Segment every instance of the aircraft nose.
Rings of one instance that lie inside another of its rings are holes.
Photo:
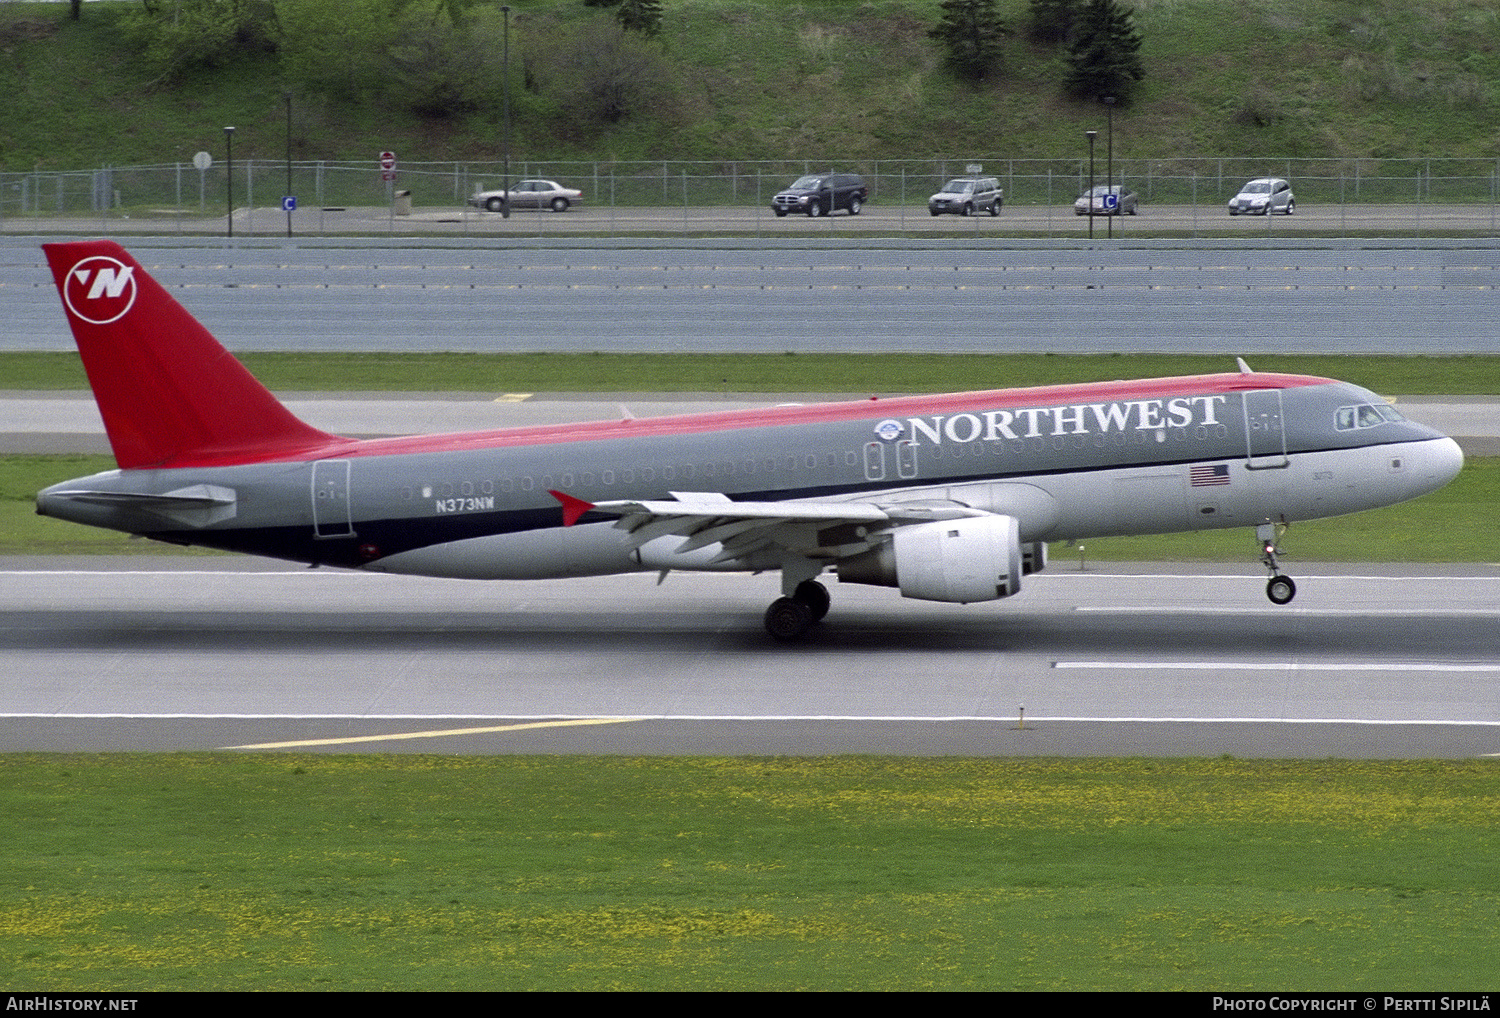
[[[1423,443],[1422,468],[1418,475],[1424,482],[1424,491],[1434,491],[1443,487],[1453,480],[1462,470],[1465,458],[1462,450],[1456,441],[1447,437]]]

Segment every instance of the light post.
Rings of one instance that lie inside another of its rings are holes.
[[[1089,179],[1085,202],[1085,208],[1088,221],[1089,237],[1093,240],[1093,209],[1095,178],[1094,145],[1097,133],[1094,129],[1085,132],[1089,148]]]
[[[233,126],[226,126],[224,130],[226,141],[227,217],[227,236],[233,238],[233,177],[232,140],[235,129]]]
[[[285,194],[289,199],[292,195],[291,124],[291,91],[283,91],[283,98],[285,103],[286,121],[286,189]],[[285,199],[283,203],[286,207],[287,224],[286,233],[288,238],[292,237],[292,211],[291,204]]]
[[[510,126],[510,81],[508,69],[508,42],[510,5],[501,5],[503,17],[503,54],[502,65],[503,87],[503,185],[505,192],[505,200],[502,206],[502,217],[508,220],[510,213],[509,174]]]
[[[1112,160],[1113,147],[1112,143],[1113,131],[1113,111],[1116,100],[1115,96],[1105,96],[1102,101],[1106,105],[1107,115],[1107,168],[1109,195],[1114,201],[1113,207],[1107,210],[1108,236],[1112,239],[1114,218],[1118,214],[1120,195],[1114,191],[1114,184]]]

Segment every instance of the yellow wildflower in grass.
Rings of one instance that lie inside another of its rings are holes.
[[[14,755],[0,761],[0,982],[31,988],[387,988],[1304,988],[1491,985],[1500,974],[1500,939],[1492,920],[1500,899],[1489,869],[1500,839],[1500,769],[1495,762],[1032,760],[851,758],[791,759],[289,756],[201,755],[150,757]]]

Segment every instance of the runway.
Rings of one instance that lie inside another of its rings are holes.
[[[623,248],[586,238],[544,246],[406,240],[399,250],[364,242],[264,241],[217,248],[161,238],[121,238],[143,266],[232,350],[697,353],[1181,353],[1234,355],[1315,353],[1443,355],[1496,352],[1500,343],[1491,324],[1500,308],[1500,251],[1487,243],[1461,247],[1371,241],[1366,248],[1330,240],[1207,248],[1180,241],[1118,241],[1078,247],[1047,247],[1016,241],[914,241],[871,238],[855,249],[822,238],[768,242],[725,240]],[[36,238],[0,238],[0,298],[7,310],[0,350],[71,350],[72,343]]]
[[[0,751],[198,750],[225,749],[310,752],[1081,755],[1308,757],[1468,757],[1500,752],[1500,577],[1494,567],[1326,568],[1298,571],[1300,594],[1293,607],[1270,606],[1254,564],[1197,571],[1145,566],[1082,571],[1064,562],[1030,579],[1019,596],[989,605],[955,606],[903,600],[894,591],[830,583],[836,607],[799,646],[778,645],[762,633],[758,616],[774,593],[772,579],[682,574],[531,583],[479,583],[299,569],[254,560],[205,558],[0,561],[0,652],[9,678],[0,694]]]
[[[1500,752],[1500,574],[1495,567],[1300,570],[1296,605],[1277,609],[1262,597],[1263,574],[1247,562],[1209,571],[1154,567],[1079,570],[1059,563],[1001,603],[955,606],[903,600],[892,590],[832,584],[835,610],[803,643],[787,648],[764,636],[759,616],[775,593],[774,579],[682,574],[525,583],[477,583],[306,570],[238,558],[18,559],[0,562],[0,751],[258,749],[311,752],[1088,755],[1311,757],[1465,757]],[[1122,251],[1110,265],[1090,250],[1030,263],[1024,278],[995,250],[939,255],[883,251],[872,275],[837,251],[801,252],[769,273],[745,263],[726,276],[704,259],[670,270],[658,251],[621,256],[628,268],[566,267],[564,283],[547,280],[553,261],[497,269],[457,250],[393,272],[368,259],[329,277],[328,265],[292,267],[280,247],[235,253],[235,266],[206,251],[173,283],[235,349],[286,348],[285,322],[295,320],[309,343],[349,349],[411,349],[415,337],[444,349],[912,349],[912,336],[931,337],[932,349],[1210,349],[1232,354],[1251,349],[1454,352],[1492,349],[1493,255],[1405,250],[1401,266],[1363,252],[1317,252],[1294,265],[1278,251],[1229,267],[1213,252]],[[491,393],[481,398],[299,398],[292,409],[320,427],[349,435],[407,433],[708,409],[726,397],[580,400]],[[13,452],[104,448],[96,410],[82,394],[5,394],[0,441]],[[36,277],[34,249],[0,285],[21,289],[4,343],[10,349],[65,349],[68,341],[50,282]],[[1493,399],[1401,407],[1452,434],[1491,444],[1500,429]],[[530,285],[533,295],[497,318],[495,299]]]

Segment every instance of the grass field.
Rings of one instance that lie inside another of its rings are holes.
[[[248,352],[236,356],[269,388],[279,391],[527,392],[804,393],[892,394],[891,379],[901,379],[901,393],[944,392],[1235,371],[1233,359],[1222,356],[1153,354],[1040,355],[820,354],[501,354],[415,353],[411,354]],[[1500,357],[1491,355],[1417,356],[1248,354],[1245,358],[1256,370],[1335,377],[1390,395],[1500,395]],[[10,390],[87,390],[80,359],[72,352],[0,352],[0,387]]]
[[[0,984],[24,990],[740,989],[1491,990],[1500,980],[1500,892],[1492,876],[1500,832],[1500,764],[1492,762],[1334,762],[832,758],[799,759],[197,755],[0,755]]]
[[[939,157],[995,163],[1011,158],[1084,158],[1084,130],[1106,128],[1098,104],[1064,99],[1062,50],[1027,42],[1028,0],[998,0],[1010,29],[1002,71],[976,87],[943,71],[941,50],[926,34],[940,18],[939,0],[675,0],[667,4],[654,56],[608,80],[628,97],[633,81],[660,81],[659,98],[614,121],[589,116],[576,77],[560,62],[583,20],[607,15],[572,0],[514,0],[510,40],[512,156],[519,160],[791,159],[817,162]],[[277,5],[277,48],[243,45],[227,58],[164,79],[130,44],[121,24],[143,5],[122,1],[84,4],[80,21],[69,21],[67,4],[0,4],[1,82],[10,101],[0,106],[0,169],[18,172],[184,162],[200,149],[222,151],[222,125],[238,125],[234,154],[249,159],[280,159],[289,139],[295,160],[366,159],[392,148],[406,161],[499,160],[504,119],[498,74],[487,68],[478,110],[423,117],[411,112],[409,66],[419,26],[398,27],[391,47],[375,47],[367,7],[305,3]],[[1280,158],[1493,157],[1500,65],[1500,18],[1490,0],[1305,0],[1241,5],[1230,18],[1211,0],[1156,0],[1131,4],[1146,72],[1133,102],[1113,113],[1111,140],[1115,156],[1170,161],[1181,156]],[[451,4],[389,5],[437,23]],[[493,10],[486,5],[459,5],[489,21],[485,44],[494,47]],[[347,65],[345,87],[335,88],[322,72]],[[271,6],[240,4],[230,16],[259,14]],[[163,19],[193,16],[161,5]]]

